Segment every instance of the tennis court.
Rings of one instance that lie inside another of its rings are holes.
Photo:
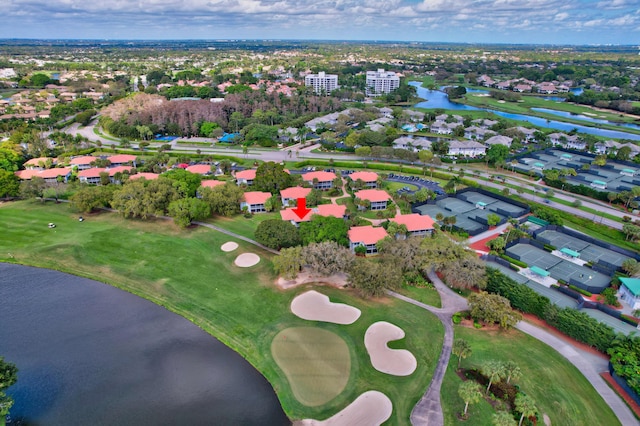
[[[595,309],[585,309],[581,311],[586,313],[590,316],[607,325],[613,328],[616,332],[620,332],[627,335],[633,332],[638,332],[637,328],[605,313],[599,310]]]
[[[563,261],[550,269],[551,276],[557,279],[562,279],[567,282],[572,280],[582,284],[585,289],[589,288],[589,291],[598,293],[608,286],[611,280],[610,277],[601,273],[597,272],[590,268],[578,265],[568,261]]]
[[[543,250],[537,248],[529,244],[516,244],[506,250],[507,255],[513,258],[523,261],[529,266],[537,266],[548,271],[548,270],[562,261],[561,259]]]
[[[536,240],[540,241],[546,244],[552,245],[558,249],[567,248],[580,252],[589,246],[590,243],[557,231],[550,230],[546,230],[536,236]]]
[[[581,258],[588,261],[594,262],[603,262],[620,268],[625,260],[629,259],[629,257],[611,250],[600,247],[594,245],[590,245],[590,246],[581,251]]]
[[[497,199],[472,191],[468,191],[457,195],[458,198],[474,205],[479,202],[484,202],[487,206],[498,201]]]
[[[476,209],[475,205],[455,198],[446,198],[436,202],[440,207],[457,215],[465,213]]]

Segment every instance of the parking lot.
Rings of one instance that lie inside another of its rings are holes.
[[[387,180],[392,182],[407,183],[412,185],[417,186],[421,189],[423,188],[434,192],[438,195],[442,195],[445,193],[438,183],[427,179],[422,178],[418,176],[407,176],[390,173],[387,178]],[[411,190],[404,190],[400,189],[399,193],[405,192],[410,194],[416,192]]]

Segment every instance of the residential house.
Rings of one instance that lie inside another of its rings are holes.
[[[485,144],[489,146],[498,144],[510,147],[513,140],[512,138],[506,136],[500,135],[496,135],[484,141]]]
[[[416,138],[405,136],[397,138],[393,142],[393,149],[403,149],[411,151],[416,152],[422,149],[430,150],[431,148],[432,142],[426,138]]]
[[[192,165],[186,168],[186,171],[204,176],[208,176],[212,174],[211,167],[210,165],[204,164],[195,164],[197,165]]]
[[[54,168],[41,171],[36,175],[44,179],[46,183],[54,183],[58,181],[58,179],[62,179],[66,183],[72,172],[72,168]]]
[[[253,213],[266,212],[265,204],[272,194],[268,192],[252,191],[244,193],[242,200],[240,204],[240,209],[243,210],[246,208],[247,212]]]
[[[405,225],[410,236],[423,236],[430,235],[433,231],[435,222],[429,215],[422,215],[415,213],[411,213],[413,214],[397,215],[389,221],[402,225]],[[403,238],[397,235],[396,238]]]
[[[457,127],[462,125],[456,122],[450,123],[440,120],[436,120],[435,122],[431,124],[430,129],[431,133],[444,134],[452,134]]]
[[[307,222],[311,220],[311,217],[316,213],[311,209],[302,217],[298,216],[298,215],[294,210],[294,208],[287,208],[280,211],[281,219],[284,221],[290,221],[293,225],[298,226],[302,222]]]
[[[111,166],[105,170],[109,173],[110,182],[114,184],[118,184],[122,183],[121,180],[115,175],[122,174],[130,174],[134,167],[130,166],[124,166],[120,165],[122,166],[117,166],[115,167]]]
[[[518,126],[510,129],[514,130],[519,132],[523,134],[523,140],[520,141],[524,143],[529,143],[535,141],[535,135],[536,129],[527,128],[522,126]]]
[[[317,206],[314,210],[317,214],[324,217],[328,217],[330,216],[343,219],[347,217],[346,209],[346,205],[330,204],[322,204]]]
[[[147,180],[153,180],[157,179],[160,175],[156,173],[146,172],[140,172],[130,176],[129,180],[134,180],[143,178]]]
[[[245,184],[249,186],[251,186],[256,176],[256,169],[246,169],[248,170],[237,171],[235,174],[236,181],[237,185],[240,185]]]
[[[374,227],[369,225],[367,226],[361,226],[351,227],[348,232],[348,237],[350,245],[350,250],[354,253],[357,246],[362,246],[366,247],[366,254],[373,254],[377,253],[377,249],[376,244],[383,239],[388,236],[388,235],[385,229],[381,227]]]
[[[31,180],[32,177],[37,176],[41,173],[42,170],[34,169],[28,169],[24,170],[20,170],[13,173],[20,178],[22,180]]]
[[[487,137],[493,136],[497,134],[496,132],[487,129],[482,127],[474,126],[466,127],[464,137],[467,139],[483,140]]]
[[[499,122],[495,120],[485,119],[476,119],[471,122],[481,128],[488,129],[498,123]]]
[[[517,84],[513,89],[514,92],[521,92],[519,93],[527,92],[531,92],[532,88],[533,87],[527,84]]]
[[[612,140],[607,140],[602,142],[597,142],[594,146],[596,154],[615,154],[622,144]]]
[[[391,196],[385,191],[376,189],[368,189],[364,190],[361,190],[354,193],[355,198],[361,200],[370,201],[370,210],[383,210],[387,208],[387,203],[392,200]],[[359,208],[364,209],[360,205]]]
[[[298,198],[305,198],[309,195],[312,190],[311,188],[306,188],[298,186],[295,187],[287,188],[280,191],[281,198],[283,207],[294,205]]]
[[[364,183],[364,187],[369,188],[377,188],[377,183],[379,177],[377,173],[373,172],[362,171],[358,171],[353,173],[348,176],[354,183],[360,180]]]
[[[458,156],[475,157],[480,156],[485,154],[487,147],[481,143],[474,141],[460,141],[454,140],[449,142],[449,147],[448,156]]]
[[[107,170],[104,168],[90,168],[88,169],[80,170],[77,175],[80,182],[91,184],[100,184],[100,174]]]
[[[118,154],[116,155],[110,156],[107,158],[110,162],[112,167],[122,166],[126,165],[130,165],[136,168],[136,156],[127,154]]]
[[[425,114],[423,112],[411,110],[408,109],[403,111],[404,116],[406,116],[410,121],[415,122],[421,122],[425,119]]]
[[[69,163],[72,167],[77,167],[77,170],[80,171],[88,169],[92,167],[91,163],[97,160],[98,158],[99,157],[89,156],[82,156],[80,157],[76,157],[71,159]]]
[[[310,184],[314,189],[325,190],[331,189],[333,186],[333,180],[337,177],[335,173],[331,172],[319,171],[312,171],[314,172],[309,172],[302,175],[302,180]]]
[[[621,285],[618,292],[618,296],[625,302],[630,305],[632,310],[640,309],[640,278],[629,278],[621,277],[620,279]]]
[[[40,157],[36,158],[33,158],[25,162],[24,165],[25,168],[31,170],[44,170],[46,167],[48,162],[50,162],[50,165],[53,166],[56,164],[57,159],[53,158],[45,157]]]

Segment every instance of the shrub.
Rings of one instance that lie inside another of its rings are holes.
[[[526,263],[516,259],[514,259],[505,254],[500,254],[499,256],[504,259],[508,261],[513,264],[514,264],[523,268],[527,268],[528,266]]]
[[[573,290],[585,296],[590,297],[592,296],[592,293],[586,290],[580,288],[574,285],[569,285],[568,287]]]

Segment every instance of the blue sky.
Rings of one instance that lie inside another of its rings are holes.
[[[315,1],[297,0],[3,0],[0,38],[169,39],[319,39],[510,43],[577,44],[640,44],[640,0],[319,0]]]

